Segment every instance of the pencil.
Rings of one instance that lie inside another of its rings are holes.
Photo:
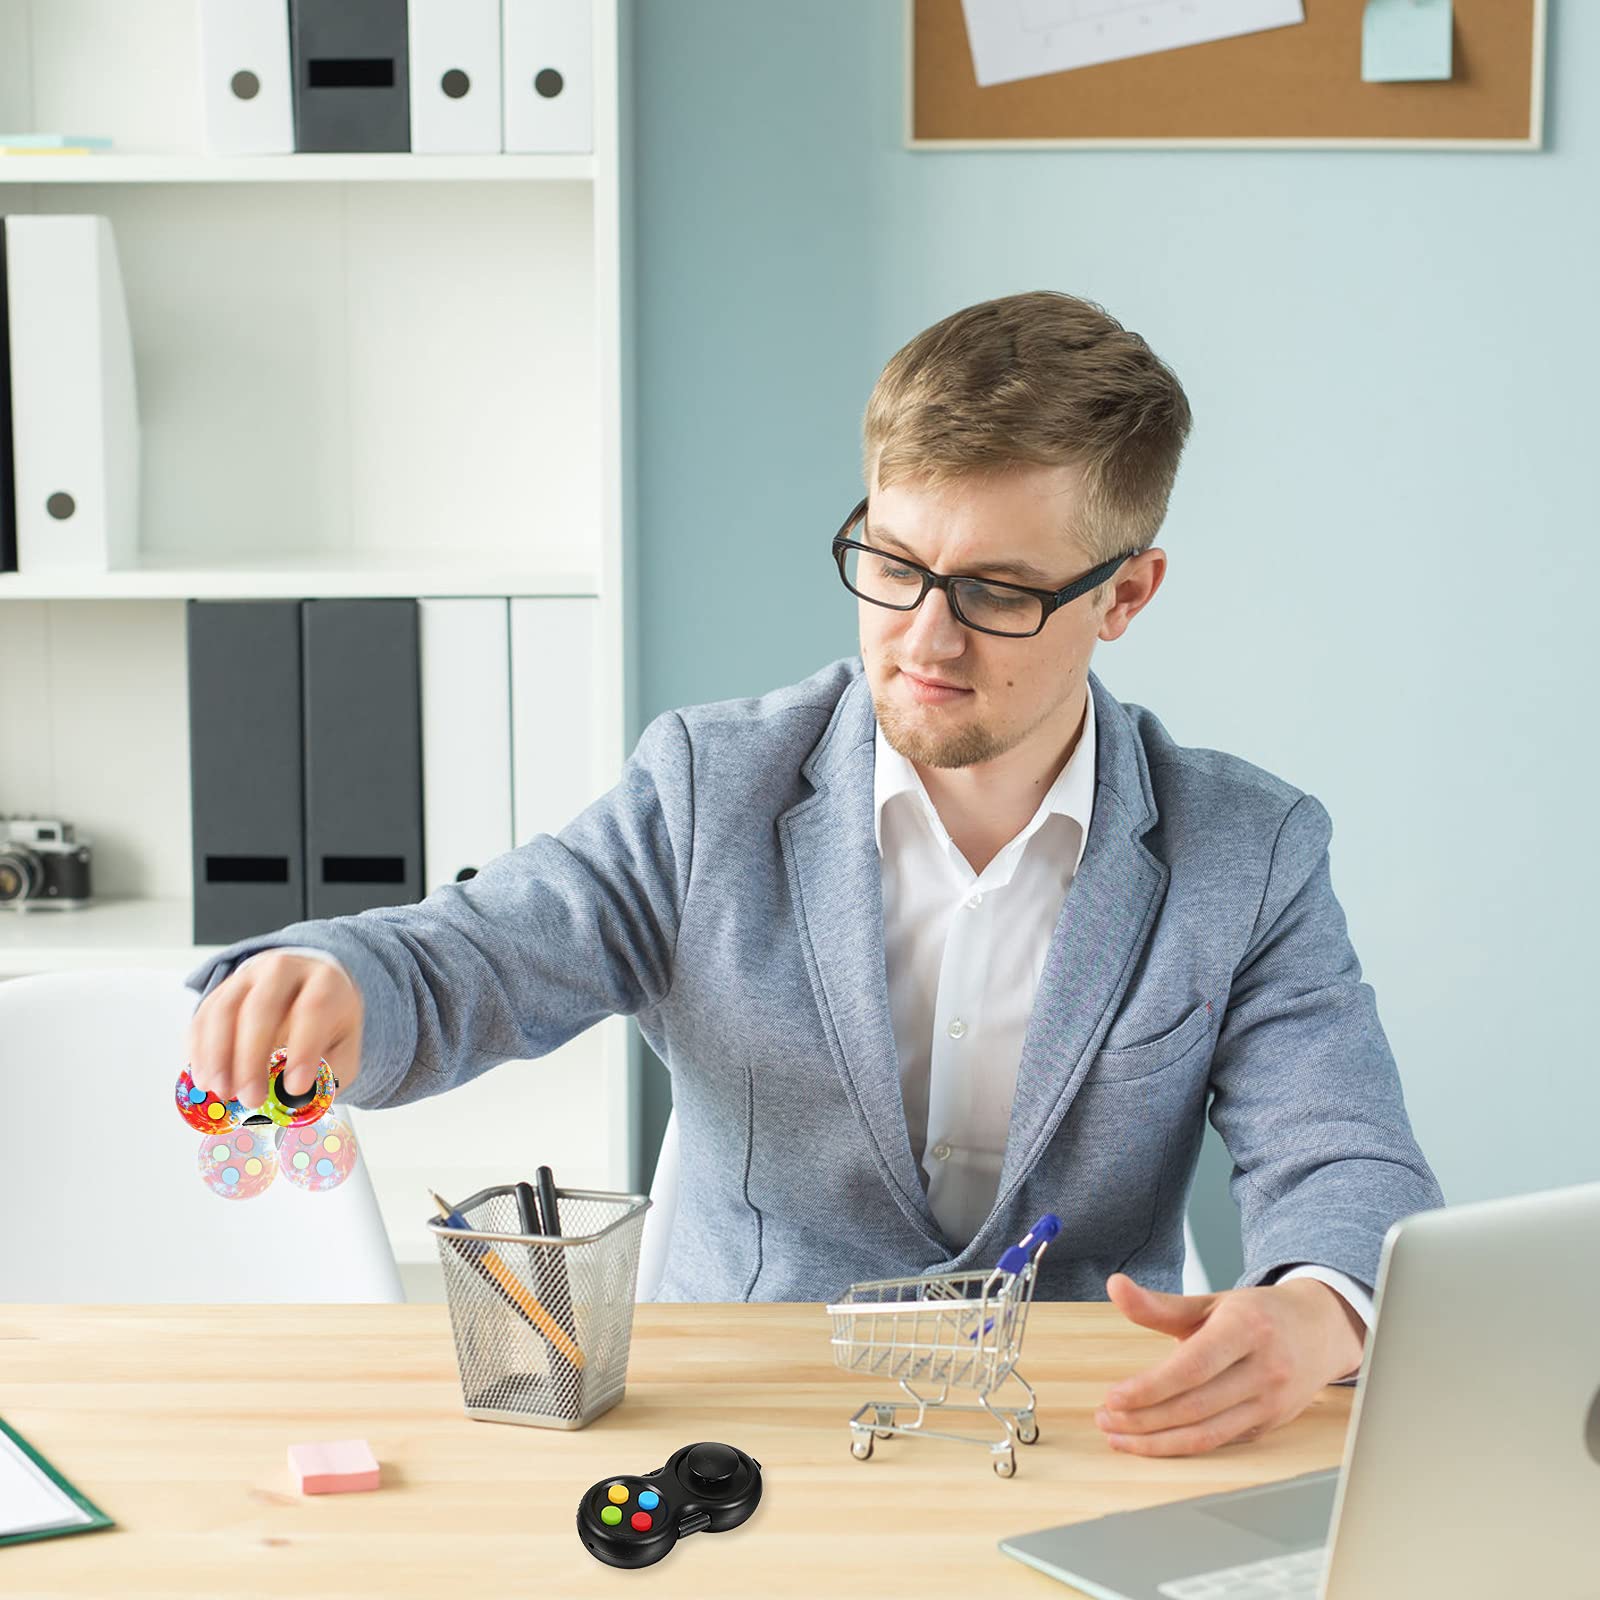
[[[582,1369],[585,1363],[581,1349],[493,1252],[485,1246],[478,1255],[464,1239],[461,1244],[471,1262],[507,1296],[524,1316],[575,1368]],[[472,1231],[469,1224],[431,1189],[429,1194],[450,1229],[468,1233]]]

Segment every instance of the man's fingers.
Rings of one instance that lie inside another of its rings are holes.
[[[286,1046],[289,1059],[283,1079],[290,1094],[302,1094],[314,1085],[320,1061],[327,1060],[334,1075],[344,1081],[348,1078],[338,1065],[348,1053],[348,1005],[343,1002],[342,981],[327,967],[322,973],[312,976],[304,985],[290,1017]]]
[[[1208,1382],[1251,1351],[1256,1337],[1243,1316],[1218,1314],[1155,1366],[1115,1384],[1105,1397],[1107,1409],[1128,1411],[1156,1404]]]
[[[249,987],[247,975],[224,981],[201,1000],[189,1024],[188,1061],[191,1078],[200,1087],[208,1089],[225,1099],[229,1098],[233,1042],[236,1030],[238,1010]]]
[[[1200,1423],[1148,1433],[1111,1434],[1106,1437],[1113,1448],[1129,1453],[1151,1456],[1173,1456],[1203,1453],[1229,1443],[1255,1437],[1269,1425],[1266,1407],[1259,1401],[1252,1400],[1234,1406]]]
[[[1107,1281],[1107,1293],[1113,1304],[1127,1317],[1136,1324],[1178,1337],[1185,1337],[1206,1320],[1218,1300],[1218,1294],[1180,1295],[1145,1289],[1126,1274],[1115,1273]]]
[[[270,1055],[286,1042],[280,1037],[302,982],[302,975],[291,967],[280,967],[273,963],[265,963],[238,1009],[233,1042],[233,1086],[235,1096],[251,1111],[266,1100]]]
[[[324,1052],[324,1057],[327,1061],[337,1083],[347,1089],[352,1085],[360,1069],[362,1041],[362,1021],[358,1018],[354,1025],[341,1037],[332,1042]]]
[[[1260,1364],[1250,1356],[1246,1356],[1206,1382],[1166,1400],[1138,1408],[1122,1409],[1104,1406],[1095,1415],[1096,1424],[1107,1434],[1135,1433],[1146,1434],[1203,1422],[1240,1404],[1260,1396],[1264,1387]]]

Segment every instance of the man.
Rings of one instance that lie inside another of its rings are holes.
[[[287,1044],[294,1090],[326,1056],[355,1106],[398,1103],[450,1089],[503,1060],[542,1055],[609,1013],[630,1013],[672,1073],[683,1170],[662,1298],[828,1300],[852,1280],[989,1265],[1046,1210],[1063,1218],[1036,1291],[1045,1298],[1110,1298],[1130,1318],[1181,1340],[1162,1362],[1112,1386],[1097,1420],[1116,1449],[1191,1454],[1280,1425],[1358,1367],[1381,1243],[1391,1222],[1443,1199],[1410,1131],[1396,1070],[1330,884],[1328,814],[1314,798],[1231,755],[1176,746],[1149,711],[1114,700],[1088,666],[1096,640],[1117,640],[1159,589],[1167,558],[1154,546],[1191,420],[1183,389],[1143,342],[1091,303],[1044,291],[985,302],[945,319],[901,349],[881,374],[864,421],[865,498],[834,538],[834,560],[858,602],[861,654],[769,696],[668,712],[649,725],[617,786],[555,836],[540,836],[416,905],[306,923],[231,946],[189,978],[204,994],[189,1041],[196,1082],[255,1104],[269,1053]],[[1247,1271],[1233,1291],[1181,1296],[1182,1222],[1208,1111],[1234,1156]]]

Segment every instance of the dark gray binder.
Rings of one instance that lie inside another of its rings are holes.
[[[17,529],[16,524],[9,321],[6,256],[6,231],[3,218],[0,218],[0,573],[18,571]]]
[[[299,600],[187,603],[187,621],[195,943],[220,944],[280,928],[305,917],[300,604]]]
[[[411,599],[302,601],[307,879],[307,915],[319,919],[416,901],[422,897],[422,789],[418,607]]]
[[[407,0],[290,0],[291,41],[294,65],[294,111],[296,152],[354,152],[409,151],[410,145],[409,69]]]

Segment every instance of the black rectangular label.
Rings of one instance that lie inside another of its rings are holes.
[[[224,856],[208,854],[205,858],[205,876],[208,883],[287,883],[289,879],[289,862],[285,856]]]
[[[322,881],[326,883],[363,884],[401,884],[405,882],[405,865],[403,856],[324,856],[323,861]]]
[[[308,88],[319,89],[392,88],[395,84],[395,63],[393,58],[322,58],[307,60]]]

